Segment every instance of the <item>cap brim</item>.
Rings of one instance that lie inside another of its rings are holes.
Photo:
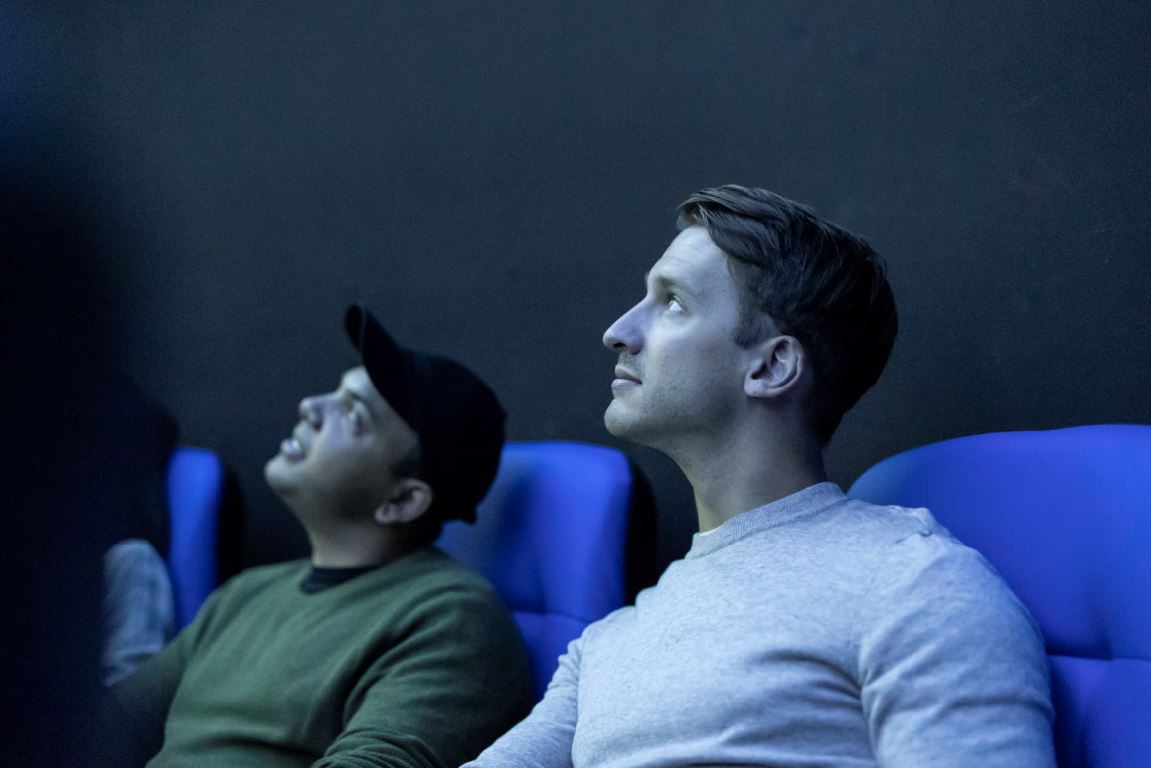
[[[350,339],[360,354],[362,363],[372,383],[392,408],[414,428],[414,405],[410,388],[410,363],[407,352],[396,343],[366,306],[362,304],[350,305],[345,315],[345,328]]]

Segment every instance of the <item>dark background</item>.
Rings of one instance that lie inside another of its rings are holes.
[[[64,68],[63,102],[75,101],[86,167],[99,177],[88,199],[108,234],[104,312],[126,370],[177,417],[184,442],[215,449],[236,469],[247,501],[250,564],[301,554],[303,535],[262,483],[262,466],[291,428],[300,396],[333,387],[354,358],[340,328],[348,301],[366,299],[401,340],[454,355],[490,381],[509,409],[511,439],[563,438],[617,444],[602,427],[614,357],[599,345],[603,329],[642,294],[642,275],[674,235],[674,207],[698,187],[730,182],[764,186],[804,202],[865,236],[886,256],[901,315],[901,334],[884,378],[845,421],[829,453],[830,472],[844,487],[878,459],[916,445],[969,433],[1107,422],[1151,422],[1151,81],[1151,6],[1127,2],[720,3],[618,2],[257,3],[108,3],[34,15],[43,32],[23,36]],[[671,462],[649,451],[627,447],[653,482],[664,517],[657,548],[664,562],[684,552],[695,521],[690,490]]]

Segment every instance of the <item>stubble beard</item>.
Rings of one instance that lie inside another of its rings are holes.
[[[630,442],[657,450],[661,450],[662,441],[659,437],[667,430],[661,430],[658,415],[650,413],[650,408],[641,407],[643,404],[626,404],[618,398],[613,398],[604,413],[604,423],[608,432],[616,437]]]

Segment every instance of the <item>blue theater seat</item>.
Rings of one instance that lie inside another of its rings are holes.
[[[189,623],[219,581],[218,542],[224,485],[224,468],[219,456],[202,448],[180,447],[174,451],[168,467],[167,490],[170,513],[170,541],[168,564],[175,604],[175,623],[177,632]]]
[[[1056,751],[1061,768],[1132,768],[1151,765],[1151,425],[1097,425],[1048,431],[994,433],[948,440],[897,454],[866,471],[849,490],[850,496],[875,503],[927,508],[959,539],[983,553],[1030,610],[1044,635],[1051,671],[1056,717]]]
[[[629,597],[628,562],[645,560],[633,550],[654,550],[654,531],[635,526],[637,511],[629,517],[635,483],[629,463],[621,452],[605,447],[567,442],[526,442],[506,445],[496,482],[478,510],[475,525],[453,522],[447,525],[438,546],[482,573],[494,584],[513,613],[531,651],[538,691],[541,696],[555,669],[557,658],[587,625],[626,603]]]

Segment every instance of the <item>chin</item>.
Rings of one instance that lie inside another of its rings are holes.
[[[635,413],[617,401],[613,401],[604,413],[604,423],[608,432],[618,438],[659,451],[664,452],[669,438],[675,435],[679,424],[674,420],[657,418],[651,413],[643,414]]]
[[[278,454],[266,463],[264,467],[264,479],[272,490],[278,492],[286,488],[290,485],[289,474],[289,467],[284,459]]]
[[[613,400],[609,405],[604,414],[604,424],[608,432],[614,436],[627,439],[634,439],[635,429],[635,418],[627,413],[623,405],[617,400]]]

